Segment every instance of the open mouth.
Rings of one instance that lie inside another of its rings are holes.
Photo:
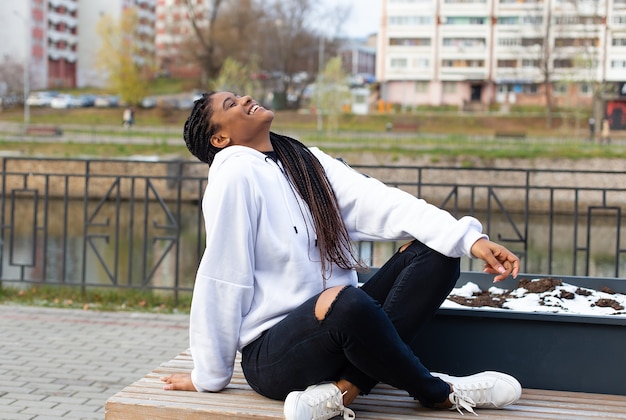
[[[261,107],[257,104],[255,104],[249,109],[248,114],[248,115],[252,115]]]

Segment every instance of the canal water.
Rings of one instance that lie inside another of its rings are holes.
[[[49,203],[46,212],[36,212],[17,206],[13,213],[6,211],[2,239],[1,270],[2,280],[78,284],[140,287],[144,286],[169,288],[176,286],[191,289],[204,241],[202,219],[198,204],[182,203],[179,219],[158,203],[150,204],[148,209],[140,208],[131,209],[129,203],[108,203],[96,213],[85,211],[82,200],[65,204],[58,202]],[[570,276],[575,275],[598,277],[624,277],[626,272],[625,235],[619,235],[619,227],[626,224],[614,215],[596,216],[591,220],[583,219],[575,220],[572,215],[559,215],[552,218],[544,214],[531,215],[526,225],[523,215],[513,215],[512,220],[502,217],[490,216],[478,214],[477,218],[483,222],[491,238],[521,255],[524,273]],[[372,266],[381,266],[402,243],[355,243],[362,258]],[[462,271],[482,271],[481,263],[463,257]],[[180,233],[175,227],[180,223]]]

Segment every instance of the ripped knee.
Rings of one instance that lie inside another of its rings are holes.
[[[405,251],[412,243],[413,245],[414,240],[410,241],[411,242],[406,243],[399,248],[398,252],[401,253]]]
[[[315,309],[315,316],[318,321],[321,321],[325,319],[337,297],[347,286],[336,286],[327,289],[322,292],[319,296],[316,302]]]

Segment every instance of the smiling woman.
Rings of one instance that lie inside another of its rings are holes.
[[[203,162],[211,164],[217,152],[231,145],[239,145],[248,146],[258,150],[273,151],[272,146],[267,134],[274,117],[274,113],[260,106],[248,96],[240,97],[228,92],[204,93],[201,99],[195,102],[194,111],[186,122],[184,129],[184,136],[186,144],[191,153]]]
[[[205,93],[196,103],[184,127],[184,139],[191,153],[211,167],[202,202],[207,243],[196,276],[190,315],[190,348],[194,363],[192,374],[176,374],[163,378],[167,390],[221,391],[230,382],[238,350],[242,356],[242,369],[252,389],[271,399],[285,400],[284,413],[287,420],[327,419],[337,415],[354,419],[354,413],[347,407],[360,393],[367,394],[380,381],[406,391],[425,407],[473,411],[474,407],[502,407],[518,400],[522,389],[517,379],[500,372],[484,372],[465,377],[433,376],[407,346],[433,316],[459,277],[461,255],[483,259],[486,271],[498,282],[519,272],[519,259],[505,248],[487,239],[478,220],[468,216],[458,219],[412,195],[365,176],[316,148],[308,148],[298,140],[269,131],[275,115],[249,97],[226,92]],[[352,247],[353,240],[402,240],[406,242],[363,287],[358,287],[357,270],[365,268]]]

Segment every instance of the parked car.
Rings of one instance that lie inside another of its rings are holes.
[[[45,91],[40,92],[31,92],[27,99],[27,104],[30,106],[37,107],[50,106],[51,102],[54,97],[58,96],[58,92]]]
[[[157,99],[153,97],[146,97],[142,100],[141,105],[141,107],[147,109],[153,108],[157,106]]]
[[[93,107],[94,105],[96,96],[91,94],[84,94],[79,96],[79,99],[82,107]]]
[[[97,107],[115,107],[119,106],[119,101],[120,101],[118,96],[110,95],[100,95],[95,98],[94,102],[94,106]]]
[[[50,107],[56,109],[63,109],[75,107],[79,106],[77,103],[77,98],[76,98],[69,94],[60,94],[60,95],[53,97],[50,102]]]
[[[183,99],[179,99],[177,104],[177,108],[183,110],[187,110],[193,108],[194,104],[194,102],[193,98],[181,98]]]

